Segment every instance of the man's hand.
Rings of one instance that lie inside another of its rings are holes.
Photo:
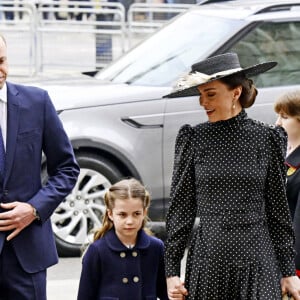
[[[12,239],[19,234],[22,230],[33,222],[36,218],[33,213],[33,208],[30,204],[23,202],[13,202],[9,203],[0,203],[0,207],[7,211],[0,213],[0,231],[13,231],[7,237],[8,241]]]

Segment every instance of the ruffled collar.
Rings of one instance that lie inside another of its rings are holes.
[[[226,120],[222,120],[215,122],[208,122],[209,126],[218,127],[220,126],[225,127],[235,127],[240,125],[242,121],[243,121],[247,118],[248,118],[246,111],[243,108],[240,113],[237,115],[231,118]]]
[[[290,153],[288,157],[287,157],[285,162],[289,167],[293,167],[297,169],[300,167],[300,146],[298,146],[294,151]]]

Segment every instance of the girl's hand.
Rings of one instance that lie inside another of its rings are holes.
[[[173,276],[175,277],[171,277],[167,278],[167,282],[168,296],[170,300],[184,300],[188,293],[187,289],[184,287],[184,283],[182,282],[178,276]]]
[[[289,277],[283,277],[281,280],[281,287],[282,293],[283,295],[288,293],[289,294],[292,296],[293,296],[294,300],[300,300],[300,278],[299,280],[298,276],[291,276]]]

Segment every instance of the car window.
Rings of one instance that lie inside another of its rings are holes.
[[[281,23],[275,22],[268,22],[260,24],[252,31],[238,42],[231,50],[238,53],[242,66],[247,66],[252,65],[258,62],[269,61],[277,61],[278,65],[273,69],[266,73],[259,75],[255,80],[257,86],[260,87],[285,86],[289,85],[300,84],[300,22],[285,22]]]
[[[213,16],[207,16],[200,14],[197,10],[185,14],[159,31],[144,42],[122,57],[97,75],[98,79],[108,80],[119,83],[127,83],[135,85],[156,86],[167,86],[172,85],[181,74],[189,70],[191,65],[197,61],[203,59],[223,43],[231,36],[238,32],[242,26],[245,26],[246,21],[229,19]],[[209,28],[209,35],[207,29],[207,28]]]

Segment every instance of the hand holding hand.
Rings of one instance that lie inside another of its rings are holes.
[[[283,295],[288,293],[289,294],[292,296],[293,296],[294,300],[300,300],[300,278],[299,280],[298,276],[291,276],[289,277],[283,277],[281,280],[281,285],[282,293]]]
[[[182,282],[178,276],[173,276],[175,277],[171,277],[167,278],[167,282],[168,296],[170,300],[184,300],[188,293],[187,289],[184,287],[184,283]]]
[[[0,207],[7,211],[0,213],[0,231],[12,231],[7,238],[8,241],[12,239],[20,233],[21,231],[35,220],[35,217],[33,213],[33,208],[30,204],[23,202],[19,202],[15,202],[7,203],[0,203]]]

